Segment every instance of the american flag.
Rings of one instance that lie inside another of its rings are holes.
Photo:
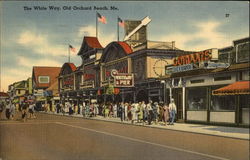
[[[107,24],[107,21],[105,16],[103,16],[97,12],[98,21],[104,24]]]
[[[125,25],[124,21],[119,17],[118,18],[118,22],[119,26],[124,27]]]
[[[76,53],[76,49],[71,45],[69,45],[70,52],[71,51],[73,52]]]

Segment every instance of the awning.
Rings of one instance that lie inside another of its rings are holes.
[[[250,87],[249,89],[250,85],[249,86],[250,82],[250,81],[240,81],[236,82],[227,86],[217,89],[212,92],[213,95],[239,95],[250,94]]]

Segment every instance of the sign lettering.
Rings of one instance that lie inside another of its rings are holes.
[[[205,61],[209,61],[212,57],[212,49],[207,50],[203,51],[200,52],[187,55],[185,55],[174,58],[174,66],[178,66],[183,65],[194,63]]]

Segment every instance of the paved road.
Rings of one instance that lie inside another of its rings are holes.
[[[0,121],[0,159],[5,160],[93,160],[155,160],[222,160],[226,159],[239,160],[247,160],[249,157],[249,141],[237,139],[213,136],[191,133],[182,132],[163,129],[151,128],[108,122],[94,120],[43,114],[38,114],[38,119],[29,120],[25,123],[18,121],[8,121],[4,120]]]

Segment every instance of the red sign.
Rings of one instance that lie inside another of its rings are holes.
[[[205,61],[207,61],[211,59],[212,57],[212,50],[210,49],[208,50],[207,50],[200,52],[187,55],[180,56],[175,58],[174,61],[174,66],[184,65],[194,63]]]
[[[73,85],[74,83],[74,77],[72,76],[68,77],[66,77],[63,82],[63,85],[68,86],[69,85]]]

